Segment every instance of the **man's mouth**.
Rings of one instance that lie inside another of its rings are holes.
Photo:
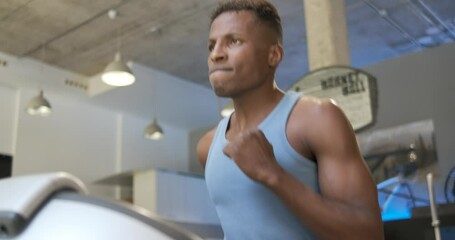
[[[221,67],[219,68],[214,68],[209,70],[209,75],[215,72],[219,71],[228,72],[226,71],[231,71],[234,69],[225,67]]]

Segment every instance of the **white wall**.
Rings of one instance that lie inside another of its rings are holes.
[[[165,136],[162,141],[153,141],[143,138],[143,132],[151,119],[145,119],[140,116],[107,107],[95,101],[78,88],[65,86],[64,79],[77,79],[81,77],[69,72],[26,59],[19,59],[1,54],[0,57],[6,57],[9,62],[7,67],[0,67],[0,152],[13,155],[13,175],[19,175],[53,171],[67,171],[77,176],[87,184],[91,193],[95,195],[114,196],[114,188],[101,186],[92,184],[93,181],[124,171],[133,169],[155,167],[167,168],[179,171],[188,171],[189,166],[188,159],[188,131],[159,120],[159,124],[164,128]],[[45,96],[51,103],[54,112],[46,118],[28,116],[24,109],[29,100],[38,94],[38,88],[43,88]],[[173,78],[166,80],[172,82]]]
[[[14,100],[17,94],[17,90],[0,84],[0,153],[11,155],[13,152],[13,138],[16,127],[15,126],[15,109]]]
[[[162,169],[145,169],[147,170],[135,171],[133,174],[133,200],[134,204],[147,209],[156,214],[166,219],[178,222],[209,224],[216,225],[220,223],[214,206],[209,196],[203,176]]]
[[[179,171],[189,171],[188,154],[188,141],[187,139],[188,131],[169,125],[158,119],[158,124],[162,127],[165,134],[164,138],[159,141],[153,141],[144,138],[144,128],[150,124],[151,119],[143,119],[129,115],[125,115],[123,118],[122,130],[123,128],[122,139],[122,161],[121,168],[123,171],[143,168],[164,168],[173,169]]]
[[[216,96],[211,89],[185,81],[177,77],[168,74],[161,71],[149,68],[135,62],[132,67],[137,80],[134,84],[126,88],[117,88],[105,94],[104,93],[94,97],[91,101],[100,105],[116,110],[120,109],[132,115],[148,118],[156,117],[170,124],[189,130],[217,123],[219,119],[219,113]]]
[[[20,175],[40,172],[55,171],[67,171],[89,183],[103,176],[114,172],[115,146],[116,120],[114,112],[108,111],[62,97],[47,91],[45,95],[52,105],[53,112],[50,116],[45,118],[27,115],[24,110],[28,101],[38,93],[35,91],[21,90],[16,148],[13,160],[13,175]]]
[[[455,146],[454,142],[455,134],[455,108],[453,104],[455,100],[455,83],[454,79],[455,71],[455,43],[445,45],[401,57],[369,66],[364,69],[378,79],[378,92],[379,104],[377,124],[370,130],[395,126],[421,120],[432,119],[434,123],[440,176],[438,184],[438,194],[441,199],[443,181],[449,171],[455,164]]]
[[[209,196],[204,179],[201,177],[188,174],[181,174],[174,172],[156,171],[156,192],[158,193],[156,196],[156,212],[162,217],[179,222],[187,222],[205,224],[219,224],[219,220],[214,205]]]

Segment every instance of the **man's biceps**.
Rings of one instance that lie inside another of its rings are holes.
[[[369,174],[368,171],[363,164],[355,163],[357,162],[345,163],[345,165],[341,162],[337,163],[327,163],[325,168],[320,169],[320,173],[321,177],[320,182],[321,187],[329,194],[339,195],[343,196],[360,195],[364,194],[366,189],[373,187],[375,187]]]

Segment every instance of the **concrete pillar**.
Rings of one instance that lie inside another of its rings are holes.
[[[348,43],[346,21],[344,0],[303,0],[304,4],[308,47],[309,65],[310,72],[311,71],[324,67],[336,65],[350,65],[349,47]]]
[[[133,178],[133,202],[134,204],[145,208],[153,212],[153,213],[157,213],[157,191],[156,170],[148,170],[146,171],[138,172],[134,173]]]

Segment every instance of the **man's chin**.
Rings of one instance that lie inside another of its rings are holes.
[[[226,89],[220,88],[214,88],[212,85],[212,88],[215,94],[219,97],[227,97],[231,96],[224,90]]]
[[[221,85],[213,84],[215,83],[211,82],[212,89],[217,96],[220,97],[228,97],[230,96],[224,87]]]

